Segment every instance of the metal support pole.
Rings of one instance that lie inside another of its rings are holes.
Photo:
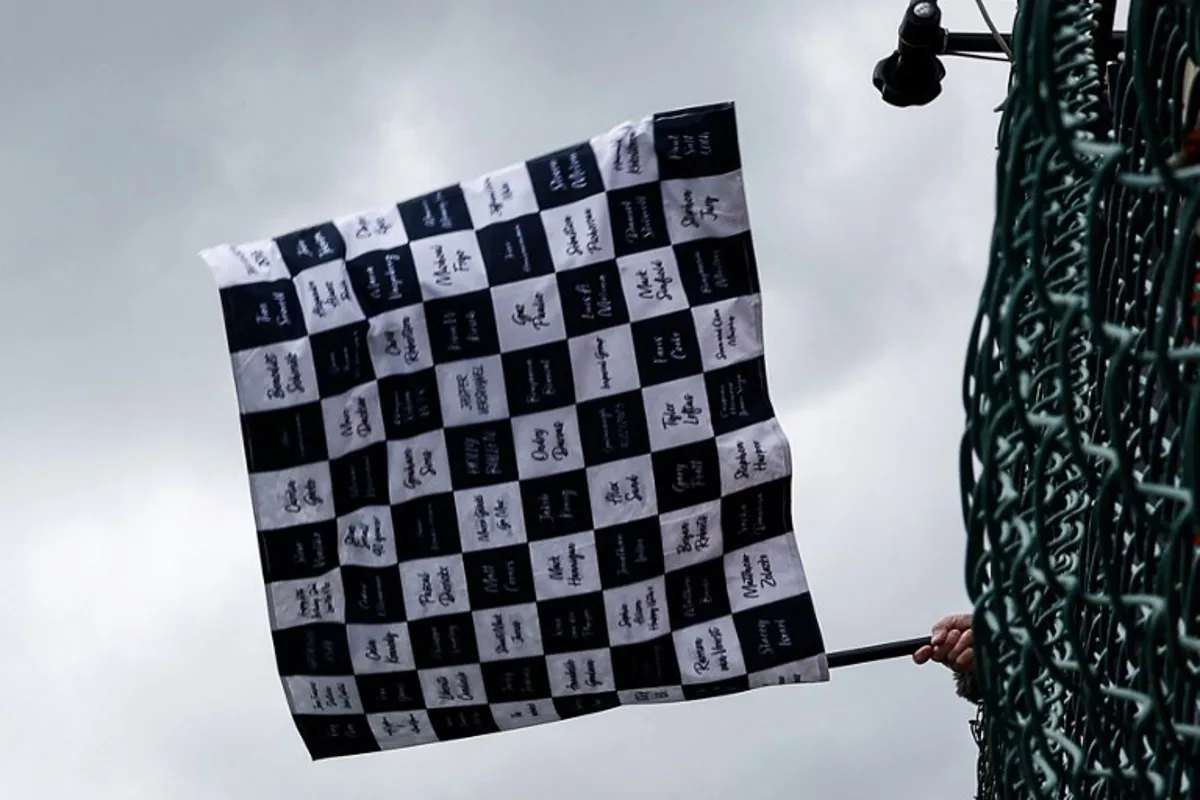
[[[988,54],[1001,53],[1001,48],[995,37],[990,33],[966,33],[946,32],[941,55],[948,55],[956,53]],[[1098,35],[1095,42],[1097,58],[1104,62],[1114,59],[1124,48],[1126,35],[1125,31],[1114,31],[1109,28],[1102,36]],[[1001,38],[1011,49],[1012,43],[1011,34],[1002,34]]]

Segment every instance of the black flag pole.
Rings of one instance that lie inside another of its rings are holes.
[[[930,636],[911,639],[896,641],[859,648],[845,650],[829,653],[827,657],[829,669],[902,657],[910,656],[920,648],[930,643]]]

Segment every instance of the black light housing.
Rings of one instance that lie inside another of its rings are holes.
[[[1011,36],[1007,34],[979,33],[951,33],[941,26],[942,13],[936,0],[911,0],[899,29],[897,50],[876,64],[873,75],[873,83],[885,102],[896,107],[925,106],[940,96],[946,71],[939,56],[965,54],[1003,53],[1005,47],[1011,48]],[[1103,36],[1096,37],[1097,60],[1102,64],[1114,59],[1124,46],[1126,34],[1120,31],[1109,31]]]
[[[948,33],[941,25],[941,11],[935,0],[912,0],[899,30],[899,40],[897,50],[876,65],[872,81],[886,103],[899,107],[922,106],[931,102],[941,94],[945,68],[938,56],[946,52]]]

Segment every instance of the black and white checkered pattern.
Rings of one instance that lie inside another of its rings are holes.
[[[510,730],[629,704],[695,699],[775,684],[828,680],[824,648],[792,529],[790,449],[769,401],[763,353],[761,298],[744,195],[734,107],[728,104],[655,115],[578,145],[386,208],[350,216],[265,241],[213,248],[201,254],[217,278],[232,361],[278,666],[298,728],[315,760]]]

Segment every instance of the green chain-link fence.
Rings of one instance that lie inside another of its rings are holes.
[[[1200,546],[1193,503],[1200,494],[1200,344],[1196,340],[1197,222],[1200,217],[1200,167],[1168,168],[1168,159],[1184,148],[1200,95],[1200,82],[1189,88],[1188,59],[1200,55],[1200,0],[1133,1],[1124,57],[1107,71],[1094,46],[1106,37],[1100,5],[1062,0],[1022,0],[1014,24],[1012,81],[1000,124],[996,212],[991,259],[967,362],[964,399],[969,417],[962,458],[964,516],[968,528],[967,581],[976,610],[978,683],[982,696],[980,798],[1200,798]]]

